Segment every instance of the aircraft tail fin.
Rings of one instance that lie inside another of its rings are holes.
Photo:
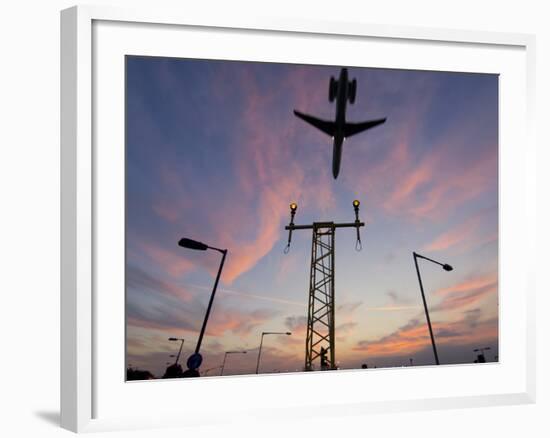
[[[294,109],[294,114],[298,117],[330,136],[333,137],[335,133],[335,122],[325,121],[317,118],[300,112],[295,110]]]
[[[386,117],[382,119],[380,119],[362,122],[356,123],[346,123],[344,127],[344,136],[349,137],[361,132],[367,130],[384,123],[386,121]]]

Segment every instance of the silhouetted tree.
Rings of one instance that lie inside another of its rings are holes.
[[[181,377],[185,378],[194,377],[200,377],[200,374],[198,370],[193,370],[187,369],[182,375]]]
[[[127,379],[128,381],[139,380],[148,380],[155,379],[154,375],[150,372],[146,370],[140,370],[136,368],[136,369],[130,367],[128,368],[127,369]]]
[[[172,364],[166,368],[165,375],[164,373],[163,378],[179,378],[183,377],[183,373],[182,368],[179,364]]]

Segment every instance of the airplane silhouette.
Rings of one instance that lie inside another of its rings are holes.
[[[338,80],[331,76],[329,86],[329,102],[336,100],[336,114],[335,121],[326,121],[300,112],[296,110],[293,111],[296,116],[317,128],[333,138],[333,152],[332,171],[335,180],[338,176],[340,168],[343,144],[346,138],[384,123],[386,118],[379,119],[355,123],[346,122],[346,106],[348,101],[353,105],[355,101],[357,84],[356,79],[349,81],[348,76],[348,72],[346,68],[342,68]]]

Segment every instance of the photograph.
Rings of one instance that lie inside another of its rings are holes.
[[[499,361],[499,74],[397,69],[345,65],[317,65],[125,55],[125,344],[120,347],[125,357],[126,381],[335,371],[432,366],[474,366]]]

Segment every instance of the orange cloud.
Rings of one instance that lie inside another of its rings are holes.
[[[371,357],[382,356],[390,356],[410,354],[416,353],[430,344],[429,332],[426,323],[417,319],[412,319],[409,323],[390,334],[379,339],[370,341],[360,341],[352,350],[368,353]],[[498,323],[496,318],[480,321],[478,312],[473,319],[471,313],[466,312],[461,320],[449,322],[431,322],[438,345],[465,345],[475,342],[482,342],[496,339],[498,335]]]

